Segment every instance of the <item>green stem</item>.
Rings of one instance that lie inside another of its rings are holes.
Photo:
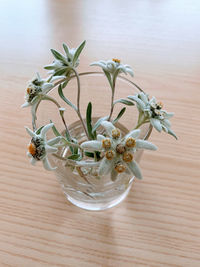
[[[145,120],[143,121],[139,123],[138,123],[134,129],[134,130],[137,129],[142,125],[149,122],[149,120]]]
[[[75,69],[73,68],[72,67],[73,72],[74,72],[77,79],[78,92],[77,93],[77,114],[83,126],[85,132],[88,139],[88,140],[90,139],[89,136],[88,132],[86,128],[85,124],[81,115],[80,108],[80,80],[79,75]]]
[[[111,89],[112,89],[111,104],[111,108],[110,113],[108,119],[109,122],[111,118],[113,113],[114,107],[114,100],[115,88],[117,76],[119,72],[118,70],[117,72],[115,72],[113,76],[113,80]]]
[[[59,108],[61,108],[61,107],[57,101],[53,98],[49,96],[46,95],[42,97],[41,100],[48,100],[52,102]],[[64,118],[63,113],[59,112],[60,115],[66,130],[67,135],[71,141],[71,137],[67,126]]]

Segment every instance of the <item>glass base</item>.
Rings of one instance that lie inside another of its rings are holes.
[[[125,192],[113,200],[112,200],[108,202],[96,202],[90,203],[92,202],[81,201],[74,198],[66,194],[65,194],[68,200],[73,204],[78,207],[86,210],[97,211],[105,210],[113,207],[117,205],[125,199],[128,194],[130,190],[131,186],[129,186]]]

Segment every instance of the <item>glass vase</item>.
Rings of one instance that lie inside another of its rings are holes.
[[[67,199],[75,205],[81,208],[89,210],[104,210],[113,207],[122,201],[127,195],[130,190],[134,180],[134,176],[129,173],[124,172],[118,175],[116,180],[112,181],[110,175],[99,176],[98,171],[98,166],[92,166],[88,167],[82,166],[76,164],[70,165],[60,158],[71,156],[69,146],[59,148],[59,149],[56,155],[50,155],[49,159],[52,166],[56,166],[55,174]],[[81,102],[82,111],[83,115],[90,100],[93,104],[93,115],[92,122],[93,124],[99,119],[95,115],[103,117],[109,113],[110,103],[109,99],[111,90],[108,87],[106,79],[102,73],[84,73],[80,75],[82,95]],[[65,117],[69,120],[68,127],[72,139],[74,137],[78,142],[80,144],[88,140],[80,120],[75,119],[75,114],[68,106]],[[126,135],[129,131],[133,129],[137,121],[137,109],[134,107],[128,107],[129,109],[122,120],[114,125],[121,131],[122,137]],[[43,105],[38,111],[40,120],[47,122],[51,119],[54,123],[57,129],[64,135],[64,128],[56,111],[52,107]],[[137,85],[125,78],[119,77],[117,82],[116,93],[116,98],[124,98],[128,95],[138,92]],[[75,95],[76,90],[76,80],[73,78],[70,82],[65,91],[65,93],[72,102],[77,100]],[[142,126],[139,138],[142,139],[147,140],[151,132],[151,127],[148,123]],[[140,161],[143,151],[139,149],[134,155],[134,159],[138,162]],[[57,99],[57,101],[61,102],[55,89],[48,94]],[[122,107],[119,105],[113,114],[113,118],[119,112]],[[89,162],[94,160],[85,155],[83,159]],[[103,133],[103,129],[101,126],[97,129],[97,133]],[[105,98],[105,101],[101,105],[101,101]],[[52,138],[54,136],[48,136]]]

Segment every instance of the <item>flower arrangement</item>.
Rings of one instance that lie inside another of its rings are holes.
[[[115,86],[119,75],[128,75],[133,76],[132,68],[128,65],[122,64],[120,60],[115,58],[107,61],[101,60],[90,65],[100,67],[106,78],[112,91],[110,113],[105,117],[101,117],[94,123],[92,119],[92,102],[88,103],[86,115],[86,119],[83,118],[80,109],[80,92],[81,88],[80,75],[77,70],[80,55],[85,45],[85,40],[75,49],[71,49],[63,43],[64,55],[55,50],[51,49],[54,59],[53,63],[43,67],[49,71],[47,78],[41,78],[38,73],[28,84],[25,97],[25,102],[21,107],[31,107],[33,131],[26,126],[26,130],[31,138],[28,148],[27,154],[33,166],[37,161],[42,161],[45,169],[50,170],[54,170],[56,166],[52,167],[48,159],[48,155],[51,154],[73,168],[92,167],[94,166],[98,168],[98,177],[109,175],[112,181],[116,180],[121,173],[128,173],[140,179],[142,178],[142,174],[137,162],[134,160],[134,155],[139,149],[156,150],[156,146],[147,140],[139,139],[141,128],[144,124],[149,124],[159,132],[163,131],[177,138],[171,127],[169,119],[173,116],[173,113],[163,110],[163,104],[156,101],[155,97],[150,98],[143,90],[136,85],[140,92],[134,95],[130,95],[115,101]],[[58,93],[63,103],[67,104],[76,112],[86,136],[86,140],[80,144],[76,137],[71,135],[65,119],[65,109],[52,97],[48,94],[54,87],[58,87]],[[36,127],[37,118],[36,113],[39,106],[44,99],[53,102],[57,107],[64,126],[64,134],[59,132],[49,117],[49,124]],[[133,130],[123,136],[121,132],[115,125],[125,113],[125,108],[124,106],[115,119],[112,118],[114,108],[117,102],[134,109],[136,107],[139,113],[138,117],[137,124]],[[64,93],[64,88],[67,87],[69,81],[75,77],[77,81],[77,103],[75,104],[70,101]],[[58,155],[58,150],[64,147],[69,147],[70,155],[62,156]],[[46,136],[47,131],[53,131],[55,138],[48,140]],[[103,128],[103,131],[99,132],[99,127]]]

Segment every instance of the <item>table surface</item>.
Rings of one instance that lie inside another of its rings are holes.
[[[13,1],[0,1],[1,40],[0,45],[0,88],[1,92],[0,105],[0,136],[1,140],[0,159],[0,266],[121,266],[200,266],[200,195],[199,162],[200,143],[199,139],[200,125],[199,115],[200,91],[200,33],[200,2],[196,0],[168,0],[164,1],[142,0],[107,0],[97,1],[87,0],[83,1],[71,0],[63,1],[48,0]],[[141,164],[144,177],[142,181],[137,180],[125,201],[116,207],[103,212],[92,212],[81,210],[67,202],[53,173],[45,171],[39,163],[37,167],[31,166],[26,156],[27,145],[29,138],[24,129],[24,125],[32,126],[29,109],[19,109],[23,101],[26,84],[36,71],[44,72],[42,66],[51,62],[50,48],[60,49],[63,42],[67,42],[74,47],[86,38],[87,43],[79,70],[89,70],[88,64],[95,60],[117,57],[133,66],[135,76],[134,80],[152,95],[156,96],[165,103],[165,108],[176,113],[172,121],[173,129],[179,137],[178,141],[167,135],[154,132],[150,140],[160,148],[157,152],[144,154]]]

